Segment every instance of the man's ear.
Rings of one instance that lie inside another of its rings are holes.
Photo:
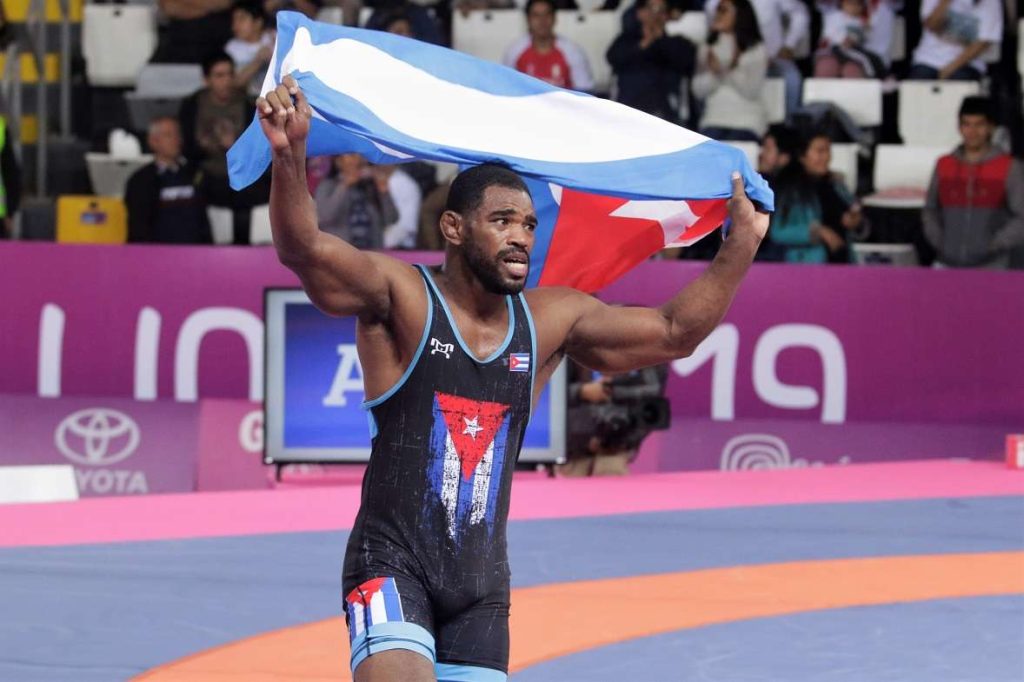
[[[462,245],[464,238],[463,232],[465,224],[461,215],[455,211],[447,210],[441,215],[440,222],[440,230],[442,235],[447,242],[457,246]]]

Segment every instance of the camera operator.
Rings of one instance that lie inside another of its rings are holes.
[[[593,372],[572,362],[570,366],[567,418],[567,462],[560,470],[564,476],[623,475],[628,474],[628,463],[634,458],[643,439],[653,430],[667,428],[669,423],[669,406],[664,394],[668,373],[668,365],[659,365],[620,374],[595,376]]]

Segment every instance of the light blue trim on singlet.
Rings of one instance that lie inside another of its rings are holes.
[[[422,270],[426,273],[429,284],[437,296],[444,310],[452,330],[462,350],[473,360],[479,364],[487,364],[499,357],[507,348],[512,338],[515,327],[515,316],[511,296],[506,296],[506,300],[509,318],[507,334],[503,343],[491,356],[482,360],[478,359],[468,346],[463,339],[445,299],[438,288],[429,269],[421,266]]]
[[[533,407],[535,382],[538,369],[537,362],[537,340],[535,327],[531,311],[524,295],[521,291],[518,296],[525,312],[529,328],[531,340],[531,363],[530,367],[531,375],[530,402],[530,411],[529,413],[532,417]]]
[[[438,682],[505,682],[508,678],[507,674],[495,669],[459,664],[436,663],[435,672]]]
[[[433,308],[426,279],[424,285],[427,296],[427,314],[424,329],[417,349],[409,365],[398,381],[382,395],[374,399],[362,402],[362,408],[366,411],[383,403],[400,389],[412,374],[425,347],[432,324]],[[371,433],[376,434],[376,424],[371,425]]]
[[[350,670],[354,673],[357,667],[369,656],[391,650],[405,650],[417,653],[428,659],[431,663],[435,663],[435,641],[430,632],[420,625],[408,622],[384,622],[371,626],[351,642]]]

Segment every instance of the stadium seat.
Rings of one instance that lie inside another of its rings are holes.
[[[785,121],[785,81],[781,78],[767,78],[762,89],[762,102],[767,114],[769,124],[780,123]]]
[[[898,132],[904,143],[910,145],[937,146],[952,148],[960,142],[957,120],[960,104],[965,97],[979,94],[980,86],[977,82],[955,81],[904,81],[899,84]]]
[[[250,234],[250,244],[255,245],[262,245],[271,244],[273,240],[270,218],[270,212],[269,205],[261,205],[253,208],[251,213]]]
[[[505,52],[511,43],[526,32],[526,19],[522,11],[513,9],[507,10],[483,10],[473,11],[465,15],[461,12],[452,12],[452,45],[455,49],[488,61],[501,63]],[[564,27],[556,22],[556,31],[561,32]]]
[[[695,44],[700,45],[706,42],[708,35],[708,19],[704,12],[700,11],[689,11],[683,13],[679,18],[667,23],[665,29],[666,34],[673,36],[678,35],[686,38]]]
[[[67,243],[118,244],[127,240],[127,218],[125,205],[119,198],[84,195],[63,195],[58,198],[57,207],[57,222],[56,237],[58,242]]]
[[[99,5],[85,4],[82,27],[82,52],[86,62],[86,76],[93,86],[124,87],[133,85],[142,69],[152,55],[157,43],[157,35],[155,23],[155,8],[151,6],[129,5]]]
[[[906,22],[904,17],[899,14],[894,17],[892,37],[889,56],[892,62],[903,61],[906,57]]]
[[[830,170],[842,176],[844,184],[851,194],[856,194],[858,181],[858,145],[853,143],[831,143],[831,157]]]
[[[193,64],[147,64],[140,72],[136,82],[136,89],[125,94],[133,130],[145,131],[151,120],[160,116],[177,116],[181,100],[204,86],[201,66]]]
[[[343,24],[343,11],[341,7],[323,7],[316,13],[316,20],[321,22],[333,24]]]
[[[229,245],[233,243],[233,213],[231,209],[223,207],[209,206],[207,210],[208,219],[211,227],[212,236],[214,244],[221,245]]]
[[[760,148],[759,143],[746,141],[729,141],[725,143],[744,152],[752,168],[756,169],[758,164],[758,159]]]
[[[104,196],[123,197],[128,178],[139,169],[152,161],[152,155],[142,155],[132,158],[124,158],[105,153],[87,152],[85,156],[93,192],[98,195]]]
[[[1017,66],[1018,74],[1024,77],[1024,18],[1021,18],[1018,23],[1018,30],[1017,35],[1018,39],[1017,62]]]
[[[913,266],[919,265],[916,250],[913,244],[905,243],[884,244],[876,243],[852,243],[853,260],[856,264],[865,265],[880,265]]]
[[[586,13],[571,11],[559,11],[555,29],[558,34],[578,44],[584,51],[589,61],[595,85],[594,91],[598,93],[607,93],[610,88],[612,76],[611,68],[606,58],[606,52],[620,30],[619,20],[613,12],[605,11]],[[503,47],[507,48],[510,39]]]
[[[938,158],[949,151],[946,147],[929,147],[904,145],[881,144],[876,147],[873,177],[875,193],[864,198],[864,205],[869,206],[892,208],[919,208],[923,206],[926,192]]]
[[[880,125],[882,120],[882,102],[881,81],[876,79],[820,78],[808,78],[803,83],[803,103],[820,102],[831,102],[845,111],[851,118],[855,124],[861,127],[872,127]]]

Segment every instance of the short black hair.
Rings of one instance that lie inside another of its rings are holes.
[[[400,21],[404,21],[412,27],[412,22],[408,13],[402,9],[398,9],[385,15],[380,25],[382,29],[386,32],[396,23]]]
[[[529,190],[520,176],[506,166],[494,163],[487,163],[470,168],[458,174],[452,183],[444,210],[452,211],[464,215],[478,208],[488,187],[496,186],[519,190],[529,194]]]
[[[232,10],[241,10],[247,13],[254,19],[261,20],[266,24],[268,20],[268,16],[264,10],[262,3],[256,2],[253,0],[237,0],[233,3]]]
[[[210,73],[216,65],[223,62],[227,62],[234,66],[234,61],[224,50],[214,50],[205,56],[201,63],[202,72],[204,77],[209,77]]]
[[[524,10],[525,14],[529,15],[531,9],[534,5],[539,4],[546,4],[550,6],[552,13],[557,13],[558,8],[556,4],[555,0],[528,0],[525,6]]]
[[[995,124],[997,121],[996,108],[994,102],[990,98],[982,96],[968,96],[963,99],[958,115],[960,117],[967,115],[979,115],[983,116],[991,123]]]
[[[784,124],[773,124],[768,129],[763,138],[772,137],[780,153],[790,154],[791,156],[796,154],[801,142],[799,133],[793,128]]]

